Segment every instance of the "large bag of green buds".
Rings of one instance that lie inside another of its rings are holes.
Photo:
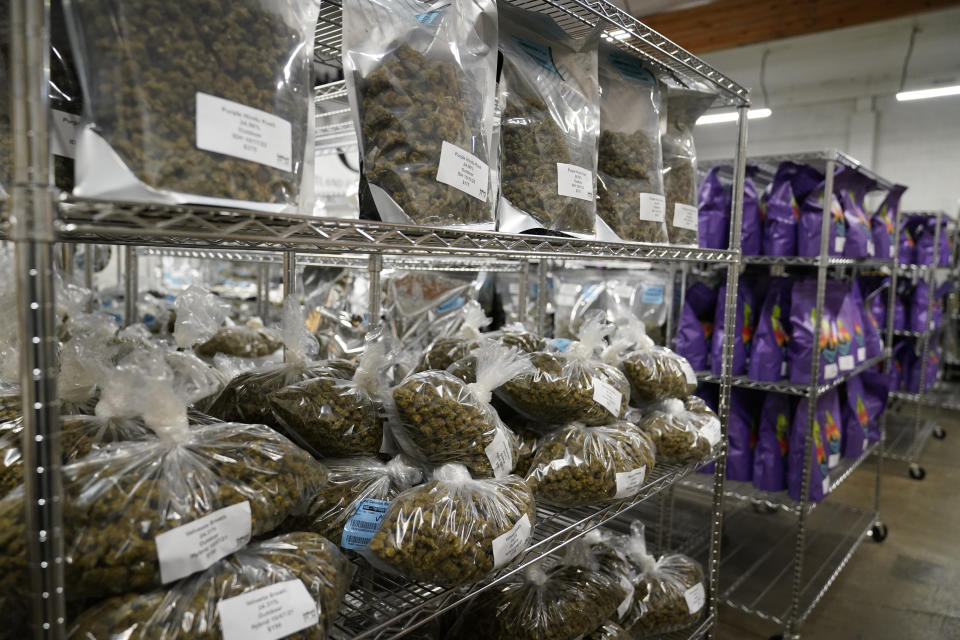
[[[194,349],[198,355],[211,359],[219,354],[239,358],[260,358],[272,354],[283,346],[283,336],[274,331],[259,326],[254,321],[247,325],[235,326],[223,324],[229,319],[231,305],[201,286],[192,285],[177,296],[174,302],[175,322],[173,336],[180,349]]]
[[[656,446],[658,460],[665,463],[678,464],[698,463],[708,459],[722,438],[719,418],[699,399],[688,405],[677,399],[669,399],[638,409],[631,409],[626,418],[636,423],[639,428],[650,436]]]
[[[427,348],[421,357],[417,370],[422,371],[431,369],[438,370],[445,370],[456,361],[469,355],[472,350],[476,348],[483,328],[490,324],[491,319],[486,316],[481,306],[478,302],[471,300],[462,306],[463,320],[461,326],[453,335],[437,337]]]
[[[531,542],[535,513],[534,498],[527,484],[518,476],[510,475],[500,478],[473,478],[463,465],[449,464],[436,469],[432,481],[403,492],[392,501],[364,554],[375,562],[406,577],[447,586],[455,586],[484,579],[495,569],[503,568],[525,551]]]
[[[632,400],[636,403],[640,403],[671,398],[684,399],[695,391],[697,384],[697,379],[693,368],[687,360],[668,348],[655,345],[649,337],[643,336],[636,340],[634,348],[620,357],[620,367],[630,384]]]
[[[79,598],[93,598],[152,589],[208,568],[211,564],[243,547],[252,538],[272,531],[291,514],[301,512],[325,480],[326,472],[309,454],[266,426],[223,423],[189,425],[185,401],[174,391],[170,369],[155,353],[139,354],[120,365],[105,383],[98,409],[100,418],[140,418],[156,437],[105,444],[96,451],[63,468],[63,502],[66,587],[68,595]],[[0,596],[24,588],[26,564],[23,489],[16,489],[0,502]]]
[[[317,534],[298,532],[284,535],[253,544],[219,561],[203,572],[169,587],[142,594],[131,593],[109,599],[83,612],[71,625],[70,636],[87,640],[145,640],[159,638],[167,640],[214,640],[238,638],[293,638],[299,640],[326,640],[355,569],[332,543]]]
[[[502,477],[512,472],[517,458],[519,439],[503,424],[491,403],[493,390],[532,369],[528,358],[515,349],[491,342],[475,350],[475,382],[468,383],[446,371],[429,370],[408,375],[390,394],[391,412],[394,416],[391,433],[402,450],[415,459],[436,465],[455,462],[467,466],[473,475]]]

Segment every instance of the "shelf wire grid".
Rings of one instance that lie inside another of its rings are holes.
[[[848,154],[837,149],[825,149],[813,151],[785,154],[775,154],[747,157],[747,164],[758,169],[757,173],[753,177],[758,178],[760,183],[765,184],[771,182],[779,165],[787,161],[799,164],[808,164],[817,168],[823,172],[827,162],[832,161],[844,167],[855,170],[876,183],[874,189],[883,190],[890,190],[895,184],[862,165],[859,161]],[[711,159],[698,162],[698,170],[705,171],[716,166],[727,167],[732,163],[729,159]]]
[[[910,463],[916,461],[920,456],[936,427],[936,423],[931,420],[924,420],[916,430],[912,421],[900,416],[890,416],[887,421],[886,430],[887,439],[883,455],[886,458]]]

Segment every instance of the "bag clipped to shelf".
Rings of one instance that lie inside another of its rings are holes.
[[[503,57],[498,100],[502,109],[500,161],[501,194],[498,209],[498,230],[517,233],[533,229],[562,232],[581,237],[594,237],[596,228],[597,143],[600,131],[597,30],[582,39],[572,39],[546,14],[521,9],[505,3],[499,3],[500,51]]]
[[[535,513],[534,498],[525,482],[513,474],[500,478],[474,479],[463,465],[448,464],[437,468],[430,482],[404,491],[392,501],[364,555],[373,561],[406,577],[447,586],[455,586],[483,579],[495,569],[503,568],[525,551],[531,542]]]
[[[641,59],[601,39],[599,48],[600,116],[597,185],[597,237],[602,240],[664,243],[668,241],[663,192],[662,159],[659,125],[662,103],[660,84]]]
[[[291,533],[253,544],[219,561],[202,573],[174,585],[169,589],[140,594],[132,593],[110,599],[85,611],[72,621],[70,636],[89,640],[111,640],[122,637],[128,640],[144,640],[161,637],[167,640],[214,640],[247,637],[288,637],[306,640],[326,640],[355,569],[332,542],[312,533]],[[277,635],[256,635],[267,626]]]
[[[77,142],[75,196],[173,205],[187,203],[292,212],[312,210],[312,199],[305,196],[313,183],[306,150],[313,145],[313,38],[318,6],[313,0],[288,0],[266,3],[250,0],[196,4],[169,3],[164,0],[81,0],[67,3],[67,20],[77,60],[84,101],[84,118]]]

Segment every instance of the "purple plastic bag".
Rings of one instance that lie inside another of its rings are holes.
[[[735,335],[732,368],[732,375],[743,375],[746,371],[746,364],[749,357],[755,325],[754,303],[750,280],[741,276],[738,287]],[[723,303],[717,303],[713,326],[714,330],[711,345],[711,372],[715,375],[721,375],[724,328],[724,307]],[[725,300],[726,292],[726,285],[722,285],[719,290],[717,300],[721,301]]]
[[[798,402],[792,425],[787,460],[787,483],[788,493],[793,500],[800,501],[802,492],[802,483],[804,448],[804,442],[811,448],[811,457],[809,491],[809,500],[817,502],[823,499],[830,491],[827,445],[827,437],[823,426],[826,424],[829,398],[825,395],[818,399],[815,415],[812,438],[807,438],[809,398],[803,398]]]
[[[914,239],[912,234],[903,221],[902,224],[899,237],[898,260],[899,264],[913,264],[916,260],[916,248]]]
[[[729,446],[727,456],[726,478],[730,480],[746,482],[752,480],[754,449],[756,445],[761,393],[752,390],[736,388],[731,390],[731,403],[730,418],[728,428],[728,438]]]
[[[755,184],[749,175],[757,170],[751,167],[747,167],[747,175],[744,182],[744,198],[742,212],[742,224],[741,251],[742,255],[760,255],[762,251],[763,239],[763,232],[759,199]]]
[[[791,333],[790,324],[790,299],[793,282],[788,278],[773,278],[770,284],[759,316],[748,365],[747,376],[753,380],[769,382],[779,381],[786,377],[789,371],[789,341]]]
[[[824,183],[820,183],[803,201],[800,210],[799,222],[797,232],[797,242],[798,256],[816,256],[820,255],[821,224],[824,206]],[[842,206],[837,196],[831,193],[828,250],[828,255],[843,257],[846,240],[847,226]]]
[[[894,320],[894,330],[899,331],[907,331],[909,326],[907,309],[908,307],[907,301],[912,298],[912,285],[908,280],[900,279],[897,284],[897,293],[895,297]]]
[[[857,355],[857,347],[855,335],[860,316],[860,311],[854,304],[847,284],[839,281],[828,281],[827,285],[825,305],[840,305],[836,318],[837,352],[838,375],[847,374],[854,370],[859,362]]]
[[[799,216],[799,204],[795,196],[791,179],[798,172],[799,166],[790,162],[783,162],[779,166],[770,187],[769,195],[767,199],[763,227],[762,251],[764,255],[775,256],[795,256],[797,251],[797,227]]]
[[[859,282],[854,281],[851,288],[850,297],[852,303],[859,312],[860,317],[854,328],[854,333],[856,353],[858,364],[883,354],[883,342],[880,336],[880,325],[874,317],[869,305],[865,303],[862,296]]]
[[[919,278],[914,286],[912,295],[910,299],[909,327],[911,331],[920,332],[926,331],[929,323],[928,308],[930,300],[928,284],[925,279]]]
[[[794,399],[789,395],[770,392],[764,395],[756,445],[754,449],[753,468],[753,485],[760,490],[777,492],[786,489],[786,471],[790,432],[790,427],[794,414]]]
[[[835,176],[834,189],[840,199],[844,213],[846,228],[846,240],[844,244],[843,255],[850,258],[867,257],[873,257],[875,249],[869,221],[865,213],[863,201],[866,194],[876,182],[854,170],[845,167]]]
[[[713,383],[700,383],[697,388],[694,394],[702,399],[713,412],[718,414],[719,408],[719,399],[720,385]],[[715,463],[711,463],[700,468],[697,473],[709,474],[713,474],[715,470]]]
[[[888,391],[899,391],[903,383],[904,373],[904,364],[908,354],[911,350],[908,339],[902,338],[898,338],[894,341],[892,364],[891,371],[888,382]]]
[[[794,283],[791,295],[790,321],[791,335],[789,343],[790,381],[797,384],[809,384],[812,361],[814,354],[814,320],[817,282],[812,278]],[[824,301],[824,316],[820,320],[821,327],[820,338],[816,351],[820,359],[819,370],[819,383],[832,381],[839,373],[837,360],[839,343],[837,320],[843,301],[843,295],[837,295],[838,288],[830,285],[829,280]]]
[[[901,198],[907,187],[900,185],[896,185],[888,191],[884,200],[871,219],[871,233],[875,248],[875,257],[879,259],[891,259],[893,255],[893,247],[896,240],[896,231],[895,224]]]
[[[906,227],[914,243],[914,256],[911,263],[921,265],[932,265],[935,243],[935,218],[927,215],[912,215],[907,218]]]
[[[713,167],[709,171],[701,184],[698,192],[699,230],[699,243],[700,248],[724,249],[728,248],[729,240],[730,210],[731,206],[729,190],[722,184],[719,175],[720,167]]]
[[[802,202],[814,189],[824,181],[824,174],[815,168],[809,165],[793,165],[797,168],[791,172],[791,181],[793,192],[798,202]]]
[[[684,304],[678,324],[675,351],[688,360],[695,371],[703,371],[708,369],[713,330],[713,324],[718,292],[701,281],[689,287],[686,292]]]
[[[852,458],[858,458],[868,446],[870,416],[867,410],[861,376],[854,376],[847,380],[846,384],[841,388],[841,413],[843,425],[843,457]]]
[[[951,238],[945,221],[941,223],[939,245],[938,262],[939,266],[950,266],[952,257],[951,246],[952,248]]]
[[[881,426],[881,417],[888,403],[890,388],[889,380],[885,374],[875,371],[866,371],[859,376],[862,386],[864,403],[869,417],[869,441],[872,443],[880,440]]]

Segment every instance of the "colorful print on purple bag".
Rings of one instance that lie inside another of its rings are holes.
[[[843,457],[850,458],[859,458],[868,445],[870,416],[867,410],[861,376],[856,376],[849,378],[842,388],[842,397],[841,412],[843,424]]]
[[[869,439],[871,443],[879,441],[880,437],[881,417],[887,405],[890,391],[890,384],[887,374],[875,371],[865,371],[859,376],[863,390],[863,398],[869,420]]]
[[[753,485],[759,490],[776,492],[786,489],[786,469],[790,435],[790,426],[794,415],[793,398],[789,395],[770,392],[764,395],[758,433],[757,444],[754,450]]]
[[[897,241],[896,232],[896,219],[899,209],[899,202],[906,188],[901,185],[896,185],[888,191],[884,200],[871,219],[871,232],[875,248],[875,258],[887,260],[893,258],[893,247]]]
[[[732,375],[743,375],[746,371],[746,364],[749,357],[753,334],[755,329],[754,302],[749,278],[740,277],[738,287],[735,334],[732,367]],[[717,303],[713,325],[714,329],[711,347],[711,372],[719,376],[722,372],[722,355],[724,331],[724,305]],[[722,285],[719,290],[717,301],[725,301],[726,291],[726,285]]]
[[[780,381],[789,374],[790,305],[790,297],[793,284],[789,278],[774,278],[771,282],[761,310],[753,340],[747,375],[752,380],[771,382]]]
[[[835,177],[834,188],[840,200],[844,214],[846,229],[846,239],[844,244],[843,255],[850,258],[867,257],[873,257],[875,249],[869,221],[865,213],[863,202],[866,193],[875,185],[875,181],[852,169],[844,168]]]
[[[816,503],[830,493],[829,473],[825,434],[823,428],[826,417],[825,397],[821,396],[817,403],[812,429],[808,429],[809,425],[808,417],[809,399],[805,397],[798,402],[792,425],[787,464],[787,483],[788,493],[792,499],[799,502],[802,494],[802,484],[804,449],[804,443],[811,447],[811,456],[809,490],[808,499]],[[813,438],[807,438],[808,430],[812,430]]]

